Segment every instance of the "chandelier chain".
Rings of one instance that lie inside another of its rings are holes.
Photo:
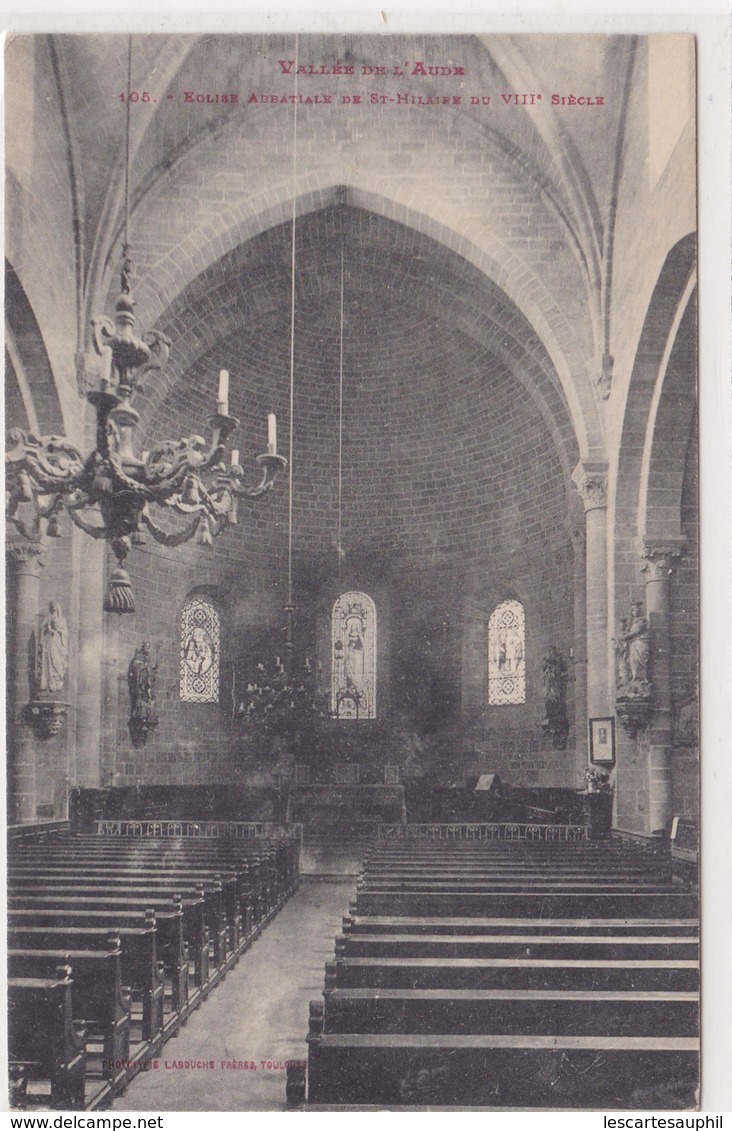
[[[127,254],[129,247],[130,194],[130,161],[131,145],[130,141],[131,129],[130,93],[132,86],[132,35],[128,36],[127,73],[127,85],[125,101],[126,118],[125,125],[125,178],[124,193],[125,197],[124,204],[124,235],[123,254]]]
[[[342,459],[343,447],[343,397],[344,363],[344,267],[345,261],[343,237],[341,241],[340,258],[340,319],[339,330],[340,336],[339,359],[339,433],[338,456],[338,525],[337,542],[338,572],[339,580],[341,575],[341,564],[343,556],[342,537],[342,497],[343,463]]]
[[[295,33],[295,45],[293,131],[292,200],[291,292],[291,310],[289,408],[289,432],[288,517],[288,605],[292,607],[293,599],[293,459],[294,435],[295,343],[296,273],[297,179],[297,134],[298,112],[298,84],[299,36]]]

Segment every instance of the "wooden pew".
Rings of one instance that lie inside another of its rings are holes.
[[[684,1107],[693,1103],[698,1074],[698,905],[695,895],[672,886],[668,859],[616,846],[497,844],[423,844],[376,845],[368,854],[355,901],[336,941],[336,961],[326,964],[324,1001],[311,1003],[308,1105],[541,1107],[646,1106]]]
[[[171,974],[178,975],[187,957],[189,947],[193,957],[196,985],[203,988],[208,978],[208,933],[204,922],[203,899],[160,898],[154,901],[160,956]],[[122,897],[103,894],[92,896],[70,889],[61,894],[53,889],[46,894],[8,894],[8,905],[11,912],[25,910],[36,911],[45,910],[70,914],[74,911],[90,914],[95,912],[102,916],[111,911],[130,912],[140,915],[151,907],[151,900],[134,896]]]
[[[164,993],[165,983],[163,965],[157,959],[155,920],[145,927],[116,927],[121,949],[121,983],[130,988],[133,999],[141,1003],[141,1040],[152,1043],[161,1033],[163,1026]],[[44,950],[106,949],[112,937],[106,927],[53,927],[35,926],[17,927],[9,926],[7,936],[9,949]]]
[[[552,919],[540,917],[524,918],[473,916],[396,916],[359,914],[354,901],[349,915],[342,918],[343,933],[354,934],[435,934],[454,935],[514,933],[552,934],[558,931],[565,934],[606,934],[610,929],[615,936],[665,934],[672,930],[674,934],[697,938],[699,929],[698,917],[678,918],[639,917],[635,918],[560,918]]]
[[[15,1099],[19,1106],[27,1106],[26,1084],[31,1081],[47,1081],[50,1085],[50,1101],[53,1108],[83,1110],[85,1103],[85,1077],[86,1073],[85,1030],[73,1022],[71,995],[73,982],[68,966],[60,966],[51,978],[8,978],[8,1058],[15,1080]]]
[[[499,957],[511,958],[534,957],[550,959],[575,958],[619,959],[698,959],[698,938],[668,934],[651,936],[615,935],[609,932],[603,935],[521,934],[471,935],[386,934],[342,935],[335,938],[336,958],[427,957],[433,958],[460,957],[478,958]]]
[[[309,1037],[308,1105],[402,1106],[511,1108],[552,1107],[583,1109],[682,1109],[693,1107],[698,1073],[698,1043],[695,1038],[588,1035],[500,1034],[321,1034]]]
[[[241,936],[241,914],[237,876],[234,872],[226,873],[201,869],[186,869],[160,864],[155,864],[155,875],[151,878],[147,872],[142,873],[139,866],[108,862],[101,863],[85,860],[83,875],[79,875],[78,863],[49,863],[39,861],[34,864],[11,865],[8,870],[8,883],[20,887],[42,878],[64,883],[70,879],[89,887],[105,884],[110,890],[127,886],[142,878],[144,885],[159,892],[165,890],[188,891],[190,885],[202,884],[205,892],[209,931],[214,941],[213,961],[220,966],[229,951],[237,949]]]
[[[286,888],[270,876],[267,870],[271,854],[246,847],[213,846],[201,848],[194,842],[191,848],[178,849],[179,842],[167,840],[155,842],[141,841],[131,837],[121,840],[98,837],[71,838],[54,850],[34,851],[13,855],[11,867],[33,872],[40,865],[55,868],[65,865],[76,869],[81,859],[85,870],[93,866],[125,867],[139,873],[141,869],[147,877],[184,876],[211,879],[212,867],[219,873],[213,877],[222,880],[220,873],[224,869],[236,876],[237,893],[242,915],[246,914],[247,906],[251,902],[252,927],[288,895],[293,887],[289,877]],[[229,904],[230,921],[235,922],[239,909],[233,904]]]
[[[344,958],[326,964],[326,988],[411,988],[494,989],[501,988],[618,990],[627,989],[696,991],[698,987],[699,962],[691,959],[657,960],[629,959],[454,958],[387,958]]]
[[[72,1019],[83,1024],[87,1038],[102,1038],[102,1074],[111,1081],[118,1075],[115,1063],[128,1063],[130,1048],[131,1002],[121,982],[121,951],[118,944],[115,949],[99,951],[75,950],[59,951],[39,949],[32,950],[8,949],[8,970],[10,978],[51,978],[59,965],[65,964],[70,967],[73,980],[72,999]]]
[[[68,838],[67,843],[97,854],[107,853],[117,855],[122,849],[137,860],[154,857],[176,865],[186,860],[201,862],[217,860],[229,863],[236,861],[250,865],[256,875],[264,903],[268,906],[289,893],[297,877],[298,845],[294,842],[270,845],[262,841],[239,841],[234,839],[219,841],[190,838],[111,837],[82,835]]]
[[[120,1017],[122,991],[109,984],[103,991],[101,970],[110,929],[121,936],[117,957],[119,976],[133,988],[142,1022],[142,1041],[157,1046],[175,1032],[191,1010],[224,974],[296,885],[299,844],[283,844],[189,841],[184,838],[147,839],[62,836],[49,843],[13,846],[9,867],[9,911],[12,971],[42,973],[60,957],[71,956],[77,971],[77,1010],[89,1016],[89,1037],[102,1036],[102,1055],[112,1089],[121,1087],[126,1074],[113,1078],[115,1063],[129,1061],[130,1011]],[[195,993],[189,987],[189,953],[192,958]]]
[[[328,1033],[490,1033],[597,1034],[663,1036],[670,1034],[693,1037],[698,1035],[699,1013],[699,994],[694,991],[670,990],[665,991],[549,989],[456,989],[372,988],[358,987],[327,990],[323,1000],[311,1002],[311,1033],[320,1029]]]
[[[466,890],[457,886],[449,891],[384,891],[369,888],[358,893],[358,914],[417,916],[490,916],[491,912],[509,917],[568,918],[578,919],[584,916],[592,918],[638,918],[645,914],[658,918],[690,918],[698,913],[698,902],[692,894],[674,891],[607,894],[602,891],[579,893],[570,891],[534,892],[503,891],[496,893]]]
[[[172,1009],[176,1018],[185,1015],[189,999],[189,968],[188,949],[182,935],[182,908],[154,911],[148,907],[142,912],[133,908],[125,910],[105,908],[81,909],[77,906],[60,908],[51,906],[10,906],[8,915],[9,927],[102,927],[108,932],[110,928],[116,931],[125,927],[139,927],[142,923],[154,921],[157,933],[157,953],[164,965],[166,976],[171,980]]]
[[[226,928],[221,901],[221,887],[207,891],[200,887],[189,888],[181,884],[155,885],[142,881],[121,886],[104,884],[91,886],[85,876],[78,880],[54,881],[42,874],[36,879],[19,881],[17,877],[9,877],[9,906],[19,905],[14,901],[20,900],[30,906],[41,901],[46,905],[62,906],[65,900],[77,901],[80,906],[119,906],[142,905],[156,909],[181,904],[183,911],[183,926],[184,936],[194,960],[195,984],[204,989],[209,978],[209,932],[207,921],[212,920],[219,938],[215,948],[216,955],[221,959],[221,936],[225,935]]]

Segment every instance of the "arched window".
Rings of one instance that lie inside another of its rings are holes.
[[[490,615],[488,627],[488,702],[492,705],[525,703],[525,620],[523,605],[517,600],[507,600],[500,603]]]
[[[180,699],[185,702],[202,703],[219,703],[220,637],[220,616],[212,601],[204,595],[194,595],[187,600],[182,609],[180,627]]]
[[[334,716],[343,719],[376,719],[376,610],[373,600],[362,592],[348,592],[340,596],[334,604],[332,614],[332,677],[331,708]]]

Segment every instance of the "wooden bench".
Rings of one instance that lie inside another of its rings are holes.
[[[73,981],[72,998],[72,1019],[83,1024],[88,1042],[92,1038],[100,1038],[102,1042],[102,1074],[112,1081],[118,1073],[115,1063],[128,1063],[130,1048],[131,1005],[129,995],[123,988],[121,978],[121,951],[118,945],[115,949],[98,951],[76,950],[8,949],[8,973],[11,978],[51,978],[59,965],[65,964],[70,967]]]
[[[499,1034],[322,1034],[309,1038],[308,1105],[428,1106],[506,1108],[556,1107],[582,1109],[684,1109],[694,1106],[699,1062],[698,1043],[695,1038],[587,1035]]]
[[[75,974],[70,1007],[88,1020],[89,1054],[95,1072],[95,1056],[101,1055],[108,1087],[119,1092],[150,1048],[159,1049],[227,971],[293,889],[297,881],[299,844],[280,844],[194,841],[183,838],[140,839],[135,837],[59,836],[51,842],[13,845],[9,866],[9,932],[11,973],[41,975],[41,982],[63,957],[72,960]],[[102,973],[109,958],[110,931],[120,940],[115,950],[116,974]],[[16,1068],[20,1107],[26,1103],[20,1094],[28,1072],[19,1060]],[[46,1054],[29,1039],[28,1061],[43,1063]],[[84,1107],[83,1081],[74,1106]],[[131,1051],[131,1032],[142,1039]],[[131,999],[127,1001],[121,985],[130,987]]]
[[[249,865],[256,874],[268,904],[288,894],[297,880],[299,853],[299,845],[293,842],[270,845],[262,841],[224,840],[220,841],[189,838],[110,837],[82,835],[68,838],[66,844],[75,850],[81,848],[85,852],[116,857],[123,851],[136,860],[154,857],[173,864],[182,864],[184,860],[199,862],[219,860],[230,864],[235,861]]]
[[[668,857],[612,845],[495,844],[379,844],[369,851],[354,901],[335,945],[336,961],[326,963],[324,999],[311,1004],[307,1105],[494,1107],[685,1107],[693,1104],[698,1075],[698,903],[694,893],[673,887]]]
[[[106,949],[111,939],[118,938],[121,952],[121,983],[130,989],[133,1002],[139,1001],[141,1009],[141,1039],[146,1042],[153,1042],[162,1032],[165,982],[162,962],[157,961],[156,934],[154,918],[151,923],[143,927],[130,927],[118,926],[112,937],[106,927],[60,927],[32,926],[8,928],[7,939],[9,949],[78,950]]]
[[[665,960],[623,959],[459,958],[439,958],[344,958],[326,964],[325,989],[361,987],[382,988],[430,988],[491,989],[498,988],[619,990],[624,989],[697,991],[698,987],[699,961],[686,959]]]
[[[520,934],[476,934],[464,935],[390,934],[340,935],[335,940],[335,957],[477,957],[504,957],[508,958],[537,957],[549,959],[578,958],[621,959],[698,959],[699,940],[691,936],[659,935],[654,936],[614,935],[609,932],[604,935]]]
[[[73,900],[73,907],[21,906],[9,908],[8,918],[10,927],[103,927],[106,931],[130,927],[139,927],[142,922],[154,921],[157,933],[157,954],[164,965],[166,976],[170,981],[173,1014],[179,1016],[186,1012],[189,996],[189,968],[188,949],[183,938],[181,908],[155,912],[148,908],[143,912],[130,908],[126,910],[105,908],[80,909]]]
[[[73,984],[69,968],[61,965],[51,978],[8,978],[8,1054],[13,1082],[13,1098],[16,1106],[28,1106],[27,1084],[33,1081],[44,1081],[50,1085],[50,1101],[53,1108],[80,1110],[84,1108],[86,1064],[84,1028],[73,1023],[71,993]]]
[[[425,916],[486,916],[493,912],[509,917],[566,918],[636,918],[644,914],[656,918],[689,918],[698,914],[698,903],[693,895],[677,891],[610,894],[600,891],[580,893],[570,891],[536,892],[502,891],[498,893],[478,892],[457,887],[446,891],[384,891],[369,888],[360,892],[358,898],[358,914]]]
[[[351,906],[351,913],[342,920],[343,932],[349,934],[435,934],[454,935],[514,933],[551,934],[558,932],[566,934],[606,934],[610,929],[615,936],[664,934],[673,930],[674,934],[698,938],[699,919],[695,917],[683,918],[658,918],[654,917],[620,918],[517,918],[474,916],[391,916],[358,914],[355,902]]]
[[[585,990],[513,989],[451,989],[375,988],[358,987],[327,990],[323,999],[311,1003],[311,1036],[320,1031],[335,1033],[499,1033],[588,1034],[697,1036],[699,1021],[699,994],[694,991]]]
[[[89,838],[82,845],[76,837],[56,851],[32,852],[14,856],[10,867],[23,870],[20,874],[37,871],[39,867],[60,868],[65,865],[77,870],[82,865],[85,876],[92,867],[125,868],[135,874],[142,874],[149,878],[188,878],[192,880],[219,880],[223,887],[222,869],[234,874],[238,900],[243,916],[247,910],[247,904],[251,903],[252,927],[289,894],[292,885],[289,879],[286,888],[267,870],[268,854],[235,847],[233,851],[215,846],[210,849],[186,849],[179,853],[171,852],[170,845],[180,843],[171,841],[140,844],[132,839],[133,843],[106,842],[104,838]],[[230,901],[228,907],[230,922],[234,923],[240,908]]]
[[[116,907],[153,908],[156,912],[178,906],[182,908],[184,937],[194,962],[194,979],[197,986],[205,988],[209,978],[209,930],[207,924],[207,895],[212,896],[212,904],[208,909],[218,931],[225,933],[226,928],[220,903],[221,889],[207,893],[201,888],[187,888],[183,885],[157,886],[141,882],[122,887],[90,886],[83,879],[79,881],[54,882],[42,876],[34,881],[29,880],[21,884],[15,880],[9,885],[8,898],[9,906],[45,906]],[[221,939],[214,949],[220,955]]]
[[[214,942],[213,961],[220,966],[228,951],[236,950],[241,940],[242,922],[237,874],[202,869],[185,869],[157,863],[152,878],[138,866],[120,864],[85,862],[83,875],[79,874],[78,863],[44,863],[11,865],[8,871],[9,884],[21,887],[43,878],[63,883],[69,880],[92,887],[104,884],[111,890],[127,886],[139,880],[156,891],[169,890],[186,891],[200,883],[204,887],[209,930]]]

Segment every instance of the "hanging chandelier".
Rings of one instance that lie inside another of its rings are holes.
[[[287,600],[285,605],[284,644],[281,654],[272,653],[268,660],[259,659],[249,673],[246,685],[235,697],[234,718],[248,728],[280,736],[287,735],[293,741],[304,736],[317,720],[329,717],[327,698],[320,687],[320,679],[308,654],[296,658],[293,636],[293,621],[295,610],[293,595],[293,537],[294,527],[293,494],[295,416],[295,343],[297,256],[297,196],[296,192],[297,148],[297,65],[295,71],[295,95],[293,119],[293,185],[291,227],[289,380],[289,435],[288,474],[287,569]],[[295,54],[298,58],[298,39],[295,35]]]
[[[310,656],[306,654],[296,659],[293,638],[293,622],[294,606],[289,602],[285,607],[285,638],[283,652],[268,659],[259,659],[250,674],[245,688],[236,698],[235,719],[254,732],[264,732],[281,736],[301,734],[318,720],[328,718],[327,697],[319,687],[319,679]]]
[[[130,123],[128,99],[126,133],[125,226],[119,294],[113,318],[104,315],[92,319],[94,349],[107,362],[97,387],[85,394],[96,413],[96,448],[86,456],[64,436],[40,436],[16,427],[10,432],[6,458],[6,519],[28,540],[61,536],[59,517],[64,510],[75,525],[93,538],[107,540],[117,560],[104,602],[105,612],[130,613],[135,609],[130,577],[122,566],[132,546],[144,544],[143,526],[161,544],[174,548],[194,538],[204,545],[236,523],[240,498],[259,499],[271,489],[278,474],[287,466],[287,460],[277,453],[276,418],[269,414],[267,451],[255,458],[262,477],[254,487],[245,487],[237,449],[226,462],[226,443],[241,422],[229,413],[229,373],[220,371],[216,411],[209,419],[210,441],[197,434],[175,440],[164,440],[136,456],[132,437],[140,416],[133,403],[146,375],[159,370],[167,363],[171,341],[157,330],[137,335],[131,283],[133,268],[128,238],[129,208]],[[175,521],[157,523],[152,507],[157,506]],[[132,76],[129,48],[128,79]]]
[[[239,498],[260,498],[269,491],[288,461],[276,451],[276,418],[269,414],[267,451],[255,458],[262,475],[255,487],[244,487],[238,449],[232,450],[228,466],[225,457],[227,440],[241,422],[228,411],[229,372],[220,372],[216,411],[209,419],[211,440],[196,434],[176,440],[164,440],[138,456],[133,449],[133,433],[140,416],[132,401],[143,388],[143,376],[165,365],[171,342],[156,330],[138,337],[135,331],[134,300],[130,288],[131,262],[126,250],[114,320],[103,316],[93,320],[95,349],[110,360],[108,371],[85,397],[96,411],[96,448],[87,456],[63,436],[36,436],[17,427],[10,432],[10,446],[6,453],[6,518],[28,539],[60,536],[59,515],[65,510],[75,525],[92,537],[108,541],[119,566],[111,573],[104,611],[122,613],[135,612],[129,575],[122,567],[132,545],[144,544],[143,526],[160,543],[174,548],[194,538],[204,545],[236,522]],[[183,525],[158,524],[152,512],[153,504],[184,521]],[[31,516],[23,515],[23,504],[31,504]]]

